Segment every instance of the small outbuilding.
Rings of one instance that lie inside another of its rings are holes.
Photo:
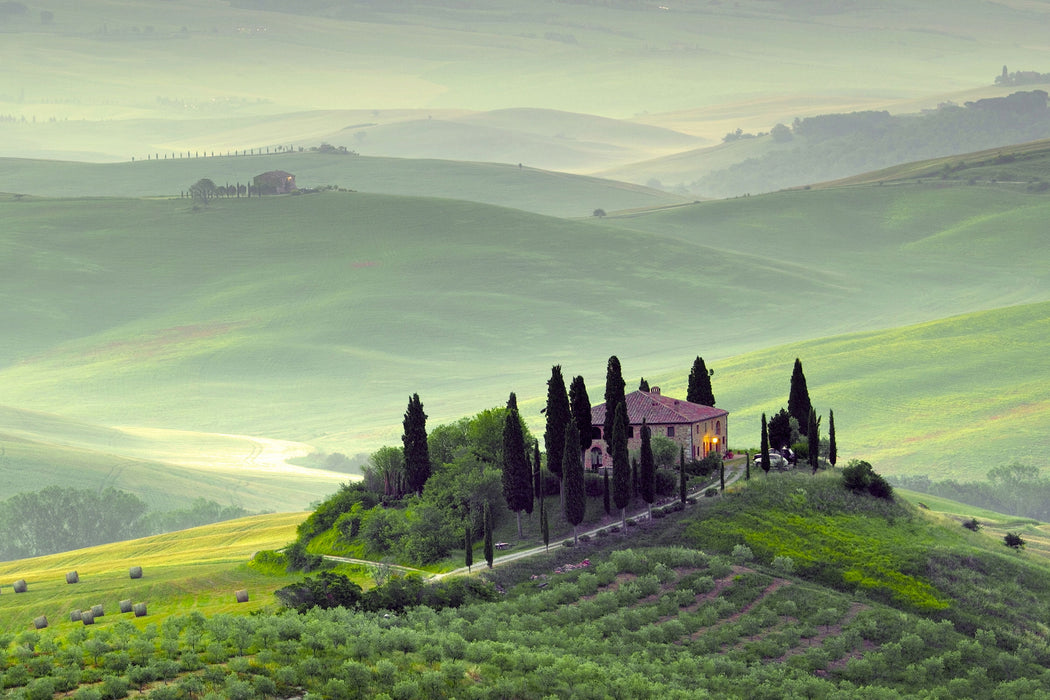
[[[253,186],[258,194],[289,194],[297,189],[294,175],[285,171],[277,170],[262,173],[253,178]]]

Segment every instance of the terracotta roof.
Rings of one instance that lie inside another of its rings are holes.
[[[629,424],[640,425],[644,419],[649,425],[666,424],[691,424],[728,415],[728,411],[722,409],[696,404],[651,392],[639,391],[625,395]],[[592,425],[603,425],[607,406],[603,403],[591,408]]]

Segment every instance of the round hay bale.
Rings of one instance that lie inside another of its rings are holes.
[[[23,578],[14,582],[13,587],[15,593],[25,593],[27,590],[27,583]]]
[[[104,616],[103,604],[97,604],[93,605],[91,611],[93,618],[96,618]]]
[[[82,621],[82,612],[80,609],[76,609],[70,612],[70,622]]]
[[[131,579],[138,579],[142,578],[143,572],[141,566],[134,566],[129,569],[129,575]]]
[[[127,613],[132,611],[132,602],[130,599],[120,600],[119,604],[120,612],[123,613]]]
[[[81,616],[81,620],[84,625],[94,625],[94,616],[91,610],[87,610],[82,612]]]
[[[145,603],[137,603],[133,605],[133,610],[136,617],[144,617],[147,613],[147,607]]]
[[[67,584],[72,584],[79,583],[79,576],[77,571],[71,571],[66,574],[66,580]]]
[[[239,603],[243,603],[248,602],[249,598],[248,592],[246,589],[242,589],[235,592],[236,601]]]
[[[34,619],[34,625],[36,629],[42,629],[48,627],[48,622],[46,616],[40,616]]]

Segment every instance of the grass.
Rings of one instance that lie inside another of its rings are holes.
[[[247,613],[272,607],[271,593],[297,577],[256,571],[247,564],[256,551],[281,548],[294,539],[296,526],[304,517],[304,513],[287,513],[246,518],[184,531],[13,562],[0,562],[0,631],[9,632],[26,629],[38,615],[46,615],[51,626],[63,630],[71,627],[70,611],[102,604],[107,614],[95,622],[100,626],[111,625],[126,617],[119,614],[119,600],[130,599],[147,604],[148,617],[133,619],[140,625],[159,622],[169,616],[197,611],[207,615],[232,612]],[[10,591],[12,581],[26,579],[29,591],[20,595]],[[234,591],[247,588],[251,600],[240,605],[235,601]],[[142,566],[143,578],[130,580],[129,567]],[[65,573],[76,570],[81,582],[67,585]]]

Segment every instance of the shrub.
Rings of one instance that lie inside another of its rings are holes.
[[[591,538],[590,537],[589,535],[583,534],[585,535],[580,535],[578,538],[579,542],[584,543],[589,542]]]
[[[1004,544],[1009,547],[1016,549],[1024,548],[1025,542],[1018,533],[1007,533],[1004,537]]]
[[[750,562],[755,558],[751,548],[744,544],[738,544],[733,547],[732,554],[732,558],[739,563]]]
[[[562,544],[563,547],[571,548],[575,544],[573,540],[564,540]]]
[[[980,523],[978,522],[976,518],[972,518],[963,522],[962,525],[965,528],[975,532],[979,531],[981,527]]]
[[[795,561],[789,556],[778,556],[773,559],[772,564],[773,568],[783,573],[788,574],[793,573],[795,568]]]

